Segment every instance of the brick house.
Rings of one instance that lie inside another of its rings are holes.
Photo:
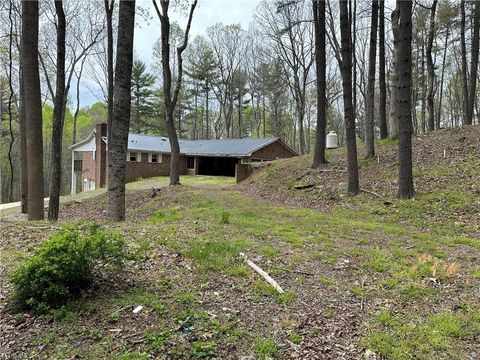
[[[250,162],[266,161],[297,156],[297,153],[278,138],[269,138],[249,139],[187,140],[180,140],[180,175],[208,175],[236,177],[237,182],[246,178],[250,173]],[[77,177],[81,180],[81,191],[87,191],[106,186],[107,166],[107,131],[106,124],[98,124],[95,129],[83,140],[71,146],[72,154],[72,194],[77,191]],[[167,138],[130,133],[128,138],[127,165],[126,169],[127,183],[138,179],[159,176],[168,176],[170,168],[170,145]]]

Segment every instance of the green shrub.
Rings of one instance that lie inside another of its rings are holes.
[[[81,231],[71,228],[67,228],[58,232],[45,241],[35,255],[14,270],[10,280],[14,286],[14,297],[18,304],[42,312],[61,306],[76,296],[91,284],[97,269],[120,268],[126,256],[124,239],[120,234],[109,231],[102,231],[92,226],[88,231]]]

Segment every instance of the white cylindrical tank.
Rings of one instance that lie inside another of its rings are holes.
[[[327,133],[326,140],[326,148],[329,149],[334,149],[338,147],[337,135],[335,131],[330,131],[328,135]]]

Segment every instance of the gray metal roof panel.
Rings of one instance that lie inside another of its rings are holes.
[[[258,139],[229,139],[207,140],[179,140],[180,146],[180,152],[185,155],[206,156],[244,157],[248,157],[254,152],[278,140],[278,138],[260,138]],[[168,138],[150,136],[130,133],[128,139],[128,149],[133,150],[150,152],[169,153],[171,152]]]

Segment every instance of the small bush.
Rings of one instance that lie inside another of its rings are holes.
[[[121,266],[126,256],[124,238],[119,234],[109,231],[102,231],[92,226],[88,231],[82,232],[77,229],[65,229],[55,234],[44,242],[36,254],[26,262],[14,270],[11,279],[15,289],[14,296],[19,305],[41,312],[45,312],[50,308],[56,308],[64,304],[77,295],[91,284],[96,270]]]

